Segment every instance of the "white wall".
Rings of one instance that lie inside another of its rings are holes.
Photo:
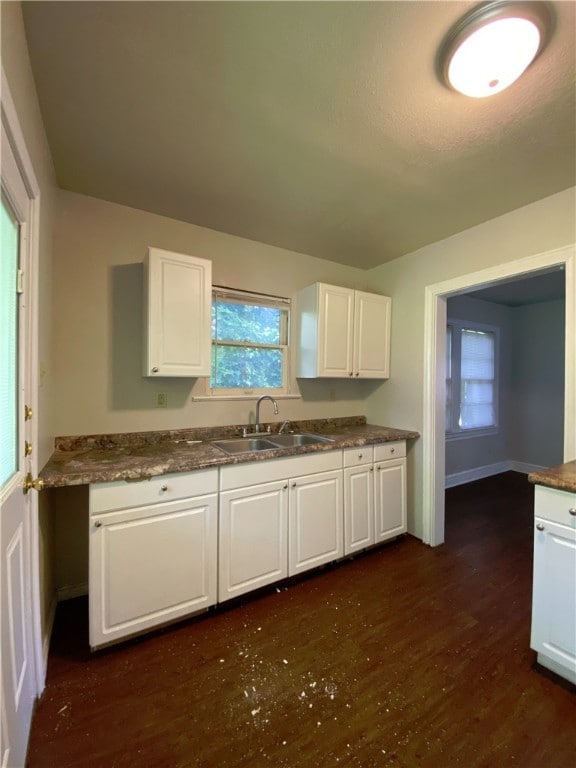
[[[397,425],[423,432],[424,382],[424,307],[426,286],[455,278],[572,244],[576,241],[576,187],[511,212],[371,270],[369,274],[372,288],[392,296],[394,310],[392,322],[391,379],[369,396],[366,413],[370,421]],[[414,445],[410,475],[410,492],[414,503],[409,519],[409,530],[421,538],[423,534],[423,476],[431,469],[422,465],[422,440]],[[574,351],[566,363],[574,366]]]
[[[142,262],[149,245],[213,260],[213,283],[289,297],[309,283],[321,281],[363,289],[369,285],[365,271],[231,236],[127,207],[60,190],[58,197],[58,214],[54,252],[54,311],[56,390],[54,421],[57,435],[69,435],[166,429],[248,422],[256,401],[192,402],[193,380],[150,379],[142,377]],[[301,399],[279,401],[279,419],[317,418],[364,414],[365,397],[381,384],[377,382],[300,381]],[[167,393],[168,408],[156,408],[156,392]]]
[[[513,347],[514,351],[511,370],[514,408],[510,437],[510,454],[516,462],[544,467],[563,463],[564,411],[564,364],[565,300],[558,300],[515,308],[512,313]]]

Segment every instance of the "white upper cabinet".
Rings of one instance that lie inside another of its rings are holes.
[[[303,378],[331,377],[336,378],[389,378],[391,298],[385,296],[316,282],[302,290],[297,297],[298,335],[298,357],[297,376]]]
[[[144,376],[183,377],[209,376],[211,363],[211,298],[212,266],[211,261],[150,247],[144,264]]]

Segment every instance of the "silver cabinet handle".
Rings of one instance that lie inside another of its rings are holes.
[[[363,454],[361,453],[358,454],[358,459],[362,459],[363,458]]]
[[[543,524],[539,523],[536,525],[537,530],[542,531],[546,530],[545,529],[545,526]]]
[[[102,526],[102,522],[100,520],[96,520],[94,524],[95,528],[100,528]]]
[[[152,368],[152,372],[154,373],[158,373],[159,369],[157,366],[155,366]]]
[[[576,516],[576,508],[569,508],[569,514],[573,516]]]
[[[164,492],[168,491],[168,485],[165,484],[161,486],[161,491]]]
[[[294,481],[292,484],[292,487],[296,487],[297,485],[298,484]]]
[[[390,452],[392,455],[395,451],[395,449],[393,448],[392,449],[391,447]]]

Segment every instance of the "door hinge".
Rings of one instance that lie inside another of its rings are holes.
[[[23,270],[19,268],[17,271],[16,284],[16,290],[17,294],[22,294],[24,291],[24,274]]]

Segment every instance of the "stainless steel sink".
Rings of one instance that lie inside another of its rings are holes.
[[[229,454],[238,454],[274,450],[281,448],[286,448],[311,445],[321,443],[333,442],[333,439],[309,433],[301,433],[297,434],[271,434],[264,437],[228,438],[213,440],[212,444]]]
[[[269,440],[279,447],[287,447],[306,446],[321,443],[334,442],[334,439],[310,433],[288,434],[283,434],[271,435]]]
[[[258,437],[252,437],[248,438],[236,438],[213,440],[212,444],[229,454],[234,454],[254,452],[269,450],[277,450],[279,446],[266,439]]]

